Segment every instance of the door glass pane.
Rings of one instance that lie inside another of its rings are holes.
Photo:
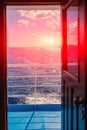
[[[78,7],[72,6],[73,7],[68,8],[67,13],[67,48],[68,62],[68,71],[77,76],[78,76]]]

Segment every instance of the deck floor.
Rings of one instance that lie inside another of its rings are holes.
[[[8,112],[8,130],[61,130],[61,111],[31,111],[29,112]]]

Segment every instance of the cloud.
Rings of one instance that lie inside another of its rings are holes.
[[[68,35],[67,39],[68,37],[68,43],[71,44],[75,44],[76,46],[78,39],[78,23],[79,22],[75,21],[71,23],[68,23],[67,28],[68,28],[67,37]]]
[[[60,10],[18,10],[18,12],[20,15],[22,17],[33,20],[33,21],[38,20],[45,20],[46,26],[49,28],[53,30],[51,31],[58,31],[58,29],[60,26]]]
[[[73,35],[77,35],[78,29],[78,22],[76,21],[73,22],[68,24],[67,26],[68,30],[68,34],[71,35],[69,34]]]
[[[76,21],[73,22],[68,24],[68,28],[70,29],[74,29],[77,28],[78,22]]]
[[[60,12],[59,10],[18,10],[18,13],[20,13],[20,16],[32,19],[48,19],[54,16],[56,16],[57,17]]]
[[[32,23],[32,26],[35,26],[36,24],[37,23]]]
[[[60,20],[57,21],[55,18],[55,20],[53,19],[49,21],[47,21],[47,25],[50,29],[51,27],[53,31],[60,31]]]
[[[27,25],[29,25],[29,21],[24,19],[20,19],[19,21],[18,19],[18,23],[21,25],[29,26]]]

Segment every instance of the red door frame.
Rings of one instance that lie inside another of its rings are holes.
[[[7,47],[6,32],[6,5],[63,5],[68,1],[66,0],[45,0],[47,1],[43,0],[42,1],[38,0],[37,1],[35,0],[1,0],[0,3],[0,44],[1,42],[0,47],[0,56],[1,54],[0,59],[0,87],[1,85],[0,90],[0,117],[1,115],[0,122],[0,130],[8,130],[7,111],[7,58],[6,54],[7,56],[7,52],[6,49],[7,51],[6,45]]]
[[[69,130],[68,125],[67,127],[68,122],[67,124],[68,119],[65,117],[69,116],[67,114],[68,110],[69,112],[67,104],[69,103],[68,99],[70,96],[68,90],[71,88],[66,85],[70,85],[73,90],[74,90],[72,96],[73,96],[72,103],[73,109],[74,107],[73,100],[77,97],[78,97],[77,101],[78,107],[77,106],[78,112],[76,112],[76,116],[78,116],[78,120],[76,121],[76,130],[86,130],[87,128],[87,95],[87,44],[87,14],[86,16],[87,8],[87,1],[85,0],[79,0],[78,3],[78,20],[79,20],[78,39],[79,44],[78,45],[79,50],[78,53],[78,59],[79,63],[78,67],[79,71],[78,75],[79,74],[78,78],[76,78],[71,74],[67,71],[67,39],[67,18],[66,20],[67,8],[71,5],[72,1],[68,6],[64,6],[62,10],[62,26],[63,24],[62,33],[62,37],[63,35],[62,42],[62,75],[63,79],[62,84],[62,113],[63,121],[62,119],[63,124],[62,126],[62,130]],[[81,115],[80,112],[83,112],[84,114],[84,120],[81,119]],[[75,130],[75,128],[72,127],[71,129]],[[71,125],[74,126],[74,123]],[[72,84],[70,83],[71,81],[72,83]],[[63,122],[67,121],[66,122],[66,123]],[[76,85],[76,89],[75,87]],[[84,104],[86,105],[83,105]]]

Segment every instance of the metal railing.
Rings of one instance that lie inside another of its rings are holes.
[[[24,103],[24,101],[27,105],[27,103],[36,104],[41,102],[44,103],[57,103],[57,100],[59,100],[61,95],[60,96],[61,86],[61,73],[60,64],[47,65],[39,64],[31,64],[33,65],[27,64],[9,64],[7,65],[8,69],[8,78],[7,76],[8,82],[8,103],[12,103],[12,99],[13,101],[13,103]],[[27,70],[31,72],[26,73],[28,72],[26,71],[27,72],[21,72],[22,68],[23,68],[23,71],[24,71],[24,68],[29,69]],[[21,70],[19,69],[20,67],[21,69]],[[20,102],[19,100],[20,98]]]

